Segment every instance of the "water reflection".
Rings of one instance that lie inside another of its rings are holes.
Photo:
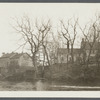
[[[69,91],[74,90],[72,91],[81,90],[100,90],[100,86],[77,86],[67,85],[68,84],[65,85],[64,83],[60,84],[62,83],[58,84],[55,84],[55,81],[54,83],[52,82],[47,82],[43,80],[38,80],[36,83],[36,91]]]
[[[59,86],[65,85],[63,86],[68,85],[63,82],[60,82],[48,81],[41,79],[39,80],[35,83],[36,91],[44,91],[57,89],[57,90],[62,87]]]
[[[38,80],[36,83],[36,90],[39,91],[45,91],[47,89],[48,85],[44,80]]]

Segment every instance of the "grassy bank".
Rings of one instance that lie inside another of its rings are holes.
[[[35,71],[33,70],[22,71],[18,73],[13,74],[10,76],[6,77],[3,79],[2,79],[3,81],[16,82],[32,82],[30,83],[38,81],[40,79],[45,79],[43,80],[50,83],[54,82],[52,83],[58,84],[62,83],[66,85],[79,86],[100,86],[100,73],[99,69],[97,72],[97,68],[94,66],[89,66],[91,67],[87,69],[83,69],[85,68],[84,65],[74,64],[75,65],[69,64],[55,64],[53,65],[48,67],[47,65],[44,69],[44,73],[40,70],[36,78],[35,75]]]
[[[57,82],[60,83],[58,82],[63,82],[69,85],[84,86],[100,86],[100,70],[98,70],[96,66],[89,66],[89,68],[85,69],[85,65],[73,64],[75,65],[69,64],[55,64],[50,67],[49,68],[45,68],[45,75],[44,77],[49,80],[54,81],[57,83]]]

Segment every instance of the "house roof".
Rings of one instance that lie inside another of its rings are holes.
[[[60,54],[64,54],[68,53],[68,49],[66,48],[58,48],[57,53]]]
[[[24,54],[26,53],[6,53],[8,54],[3,54],[2,58],[1,56],[0,59],[7,58],[13,59],[17,59]]]
[[[90,44],[91,46],[93,42],[84,42],[85,49],[88,50],[90,49]],[[92,49],[96,49],[94,50],[100,49],[100,42],[95,42]]]
[[[74,48],[73,51],[74,54],[76,54],[80,53],[80,48]]]
[[[57,52],[59,54],[67,54],[68,53],[68,49],[66,48],[59,48]],[[73,48],[73,53],[76,54],[80,53],[80,48]],[[70,54],[71,53],[71,49],[69,49]]]
[[[10,58],[14,56],[16,54],[14,53],[5,53],[7,54],[3,54],[2,57],[0,57],[1,58]]]
[[[16,54],[9,59],[18,59],[21,55],[22,57],[23,53],[19,54]]]

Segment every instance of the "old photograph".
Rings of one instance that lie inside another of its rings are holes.
[[[0,3],[0,91],[100,91],[100,3],[73,3],[16,3]]]

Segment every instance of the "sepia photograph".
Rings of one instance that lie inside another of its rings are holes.
[[[100,91],[100,3],[43,3],[0,3],[0,91]]]

